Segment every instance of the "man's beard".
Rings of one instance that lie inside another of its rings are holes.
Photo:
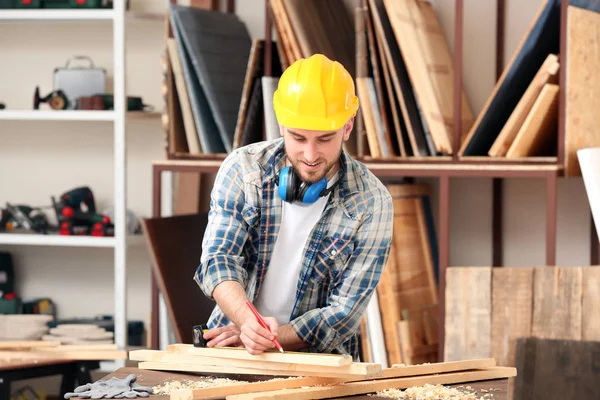
[[[314,173],[307,172],[303,169],[304,163],[301,161],[292,162],[292,163],[296,172],[299,176],[301,180],[307,183],[314,183],[319,181],[329,173],[334,166],[335,162],[325,165],[325,169],[321,164],[319,170],[312,172]],[[323,164],[325,162],[320,162]]]

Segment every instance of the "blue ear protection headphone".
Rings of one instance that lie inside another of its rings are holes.
[[[325,177],[314,183],[309,183],[303,182],[293,168],[289,167],[285,167],[280,173],[278,177],[278,194],[282,200],[290,203],[297,202],[307,205],[316,202],[319,198],[328,194],[332,191],[335,186],[335,184],[328,189],[327,186],[327,178]]]

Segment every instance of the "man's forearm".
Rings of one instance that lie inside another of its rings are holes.
[[[213,296],[219,306],[224,313],[236,326],[241,327],[248,318],[254,317],[252,313],[245,304],[248,299],[245,291],[242,285],[236,281],[224,281],[216,286],[213,292]]]
[[[278,340],[284,350],[293,351],[299,350],[308,347],[308,345],[300,339],[292,328],[290,324],[286,324],[279,327],[278,336]]]

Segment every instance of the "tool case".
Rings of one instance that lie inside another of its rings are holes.
[[[106,70],[101,68],[96,68],[91,58],[84,56],[75,56],[68,60],[65,67],[56,68],[54,72],[54,90],[62,90],[66,96],[69,102],[69,108],[74,109],[79,97],[89,96],[106,93]],[[89,66],[81,66],[75,67],[71,66],[71,60],[88,60]]]

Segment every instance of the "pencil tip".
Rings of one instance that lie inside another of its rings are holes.
[[[279,350],[283,355],[284,352],[282,348],[280,348]]]

